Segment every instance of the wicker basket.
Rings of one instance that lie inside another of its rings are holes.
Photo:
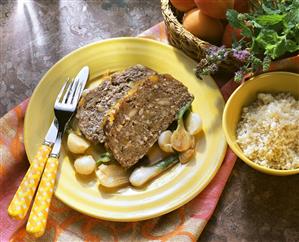
[[[161,5],[162,13],[167,30],[169,43],[174,46],[184,51],[187,55],[196,60],[199,60],[205,57],[205,50],[213,45],[207,42],[200,39],[192,34],[184,28],[180,22],[183,17],[183,13],[175,9],[172,5],[169,0],[161,0]]]
[[[214,47],[218,47],[208,42],[202,40],[195,36],[185,29],[181,23],[183,18],[184,13],[179,11],[173,7],[169,0],[161,0],[161,7],[162,13],[166,27],[167,31],[168,39],[170,44],[180,49],[189,56],[195,60],[199,61],[205,57],[208,49],[214,46]],[[240,61],[230,54],[219,66],[219,72],[229,73],[232,74],[237,70],[243,65]],[[254,0],[252,1],[258,1]]]

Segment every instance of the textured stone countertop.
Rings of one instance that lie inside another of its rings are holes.
[[[0,116],[29,96],[45,72],[58,60],[73,50],[86,44],[103,39],[120,36],[134,36],[162,20],[160,9],[159,0],[94,0],[90,1],[84,0],[37,1],[23,0],[0,0],[0,9],[1,13],[0,20],[1,35],[0,50],[1,64],[0,71],[1,75],[0,84]],[[270,176],[259,173],[245,165],[242,161],[238,159],[215,212],[198,241],[299,241],[299,176],[281,177]]]

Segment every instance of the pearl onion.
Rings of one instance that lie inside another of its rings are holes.
[[[73,133],[70,133],[68,136],[67,142],[67,146],[70,151],[75,154],[82,154],[90,147],[90,143],[83,138]]]
[[[84,156],[80,157],[75,160],[74,165],[76,172],[83,175],[88,175],[92,173],[95,169],[96,167],[96,163],[92,156],[90,155],[86,156]]]
[[[191,135],[195,135],[199,133],[202,129],[202,120],[199,114],[191,112],[188,116],[186,120],[185,121],[185,125],[186,129]]]
[[[163,131],[160,135],[158,139],[158,143],[160,148],[165,152],[172,153],[173,151],[171,143],[171,139],[172,133],[170,130],[165,130],[167,131]]]

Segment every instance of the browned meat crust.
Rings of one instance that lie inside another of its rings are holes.
[[[94,89],[90,90],[82,96],[79,105],[76,116],[78,119],[78,124],[79,128],[86,138],[91,141],[103,143],[105,140],[105,135],[103,131],[103,121],[107,113],[110,109],[119,99],[123,97],[132,86],[141,79],[156,73],[152,70],[142,65],[135,65],[121,72],[116,73],[110,76],[110,78],[103,81],[99,86]]]
[[[150,148],[157,140],[160,133],[168,128],[171,123],[176,119],[176,115],[179,110],[189,102],[193,101],[193,97],[188,91],[186,87],[180,82],[169,75],[154,75],[137,84],[126,96],[121,99],[110,113],[105,124],[104,129],[106,136],[106,144],[113,154],[115,158],[123,167],[128,168],[132,166],[147,153]]]

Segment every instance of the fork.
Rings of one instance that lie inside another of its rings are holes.
[[[54,106],[54,110],[55,116],[58,122],[58,131],[57,138],[47,161],[45,169],[40,182],[39,186],[31,211],[26,227],[26,231],[36,237],[39,237],[44,234],[46,226],[49,208],[54,189],[55,181],[59,163],[58,159],[59,157],[63,134],[66,126],[68,122],[71,118],[76,109],[77,104],[79,100],[82,89],[82,83],[80,83],[78,79],[70,83],[66,82],[58,95]],[[62,97],[63,92],[65,92],[64,96]]]

